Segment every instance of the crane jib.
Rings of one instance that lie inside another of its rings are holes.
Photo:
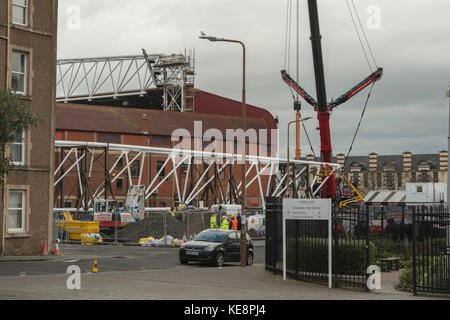
[[[330,104],[330,107],[333,108],[347,101],[355,95],[371,84],[381,79],[383,75],[383,68],[380,67],[374,72],[354,87],[342,95],[337,99]]]
[[[294,81],[286,71],[287,70],[282,70],[281,73],[283,81],[296,91],[299,95],[300,94],[305,101],[314,107],[317,107],[317,103],[312,96],[311,96],[300,86]]]
[[[345,103],[347,101],[361,91],[371,84],[381,79],[383,75],[383,68],[380,67],[366,78],[351,89],[342,95],[334,101],[331,102],[329,106],[330,108],[334,108],[341,104]],[[300,94],[305,101],[314,107],[317,107],[317,103],[314,98],[307,93],[302,87],[295,82],[285,70],[281,71],[283,81],[296,91],[299,95]]]

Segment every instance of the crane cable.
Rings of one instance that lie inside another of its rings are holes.
[[[363,109],[357,128],[352,140],[350,147],[347,154],[345,158],[344,164],[342,170],[344,170],[350,154],[352,150],[355,140],[360,128],[363,118],[365,114],[366,109],[371,95],[372,90],[374,86],[375,82],[373,82],[370,89],[369,93],[368,93],[364,108]]]
[[[289,72],[290,64],[291,39],[292,21],[292,0],[287,0],[286,17],[285,42],[284,65],[284,69]],[[316,162],[317,157],[312,144],[309,134],[304,121],[301,121],[303,129],[307,138],[312,153]],[[290,91],[293,98],[294,102],[297,101],[295,95],[290,86],[289,87]],[[302,118],[300,113],[301,120]]]
[[[364,116],[375,82],[373,82],[369,92],[359,121],[356,131],[354,135],[346,157],[345,158],[343,169],[343,171],[347,162],[353,147],[355,140],[360,128],[362,120]],[[378,65],[374,56],[373,51],[369,42],[354,2],[354,0],[350,0],[356,17],[358,21],[361,32],[364,38],[374,64],[378,69]],[[367,62],[371,71],[373,70],[370,61],[368,54],[365,47],[361,36],[357,26],[356,21],[349,3],[349,0],[346,0],[347,7],[349,11],[356,32],[364,54]]]
[[[290,63],[291,40],[291,33],[292,25],[291,27],[292,17],[292,0],[287,0],[286,19],[286,26],[285,43],[284,64],[284,69],[289,71]]]
[[[373,72],[373,69],[370,61],[359,30],[358,29],[354,15],[349,4],[348,0],[346,0],[347,7],[352,21],[358,38],[365,57],[368,65],[371,72]],[[363,28],[362,24],[355,6],[352,0],[354,10],[359,22],[360,27],[365,38],[370,51],[372,53],[372,57],[375,63],[375,65],[377,65],[375,60],[373,57],[373,53]]]

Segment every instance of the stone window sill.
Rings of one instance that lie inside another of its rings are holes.
[[[6,239],[23,238],[27,238],[31,237],[31,234],[28,232],[22,232],[20,233],[7,233],[5,236]]]

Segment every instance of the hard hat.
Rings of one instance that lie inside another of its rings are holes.
[[[233,214],[231,218],[234,219],[235,219],[235,216]]]

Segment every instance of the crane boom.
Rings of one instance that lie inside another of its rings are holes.
[[[307,103],[314,107],[317,107],[317,103],[314,98],[310,95],[294,80],[292,78],[287,72],[286,70],[282,70],[281,72],[282,80],[298,93]]]
[[[339,105],[344,103],[371,84],[381,79],[383,75],[383,68],[380,67],[374,72],[354,87],[342,95],[334,101],[330,103],[330,107],[333,108],[337,107]]]

